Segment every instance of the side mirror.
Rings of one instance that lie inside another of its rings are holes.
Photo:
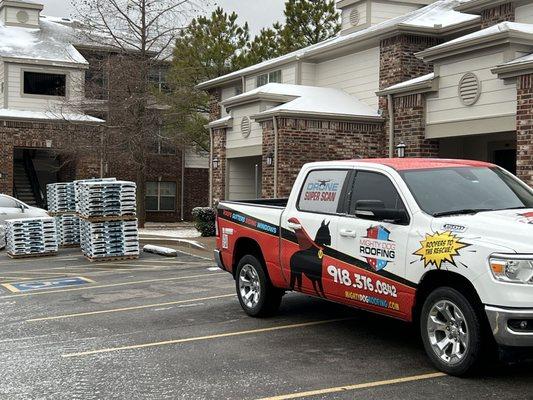
[[[399,224],[407,224],[409,221],[409,216],[405,210],[391,209],[385,208],[384,202],[377,200],[363,200],[361,201],[357,201],[355,207],[355,215],[359,218],[367,219],[377,221],[388,221]]]
[[[21,213],[24,213],[25,211],[25,206],[19,203],[18,205],[21,211]]]

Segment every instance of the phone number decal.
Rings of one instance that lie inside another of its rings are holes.
[[[345,286],[363,290],[368,292],[397,298],[397,288],[393,285],[379,280],[375,281],[370,277],[356,273],[352,274],[347,270],[331,265],[327,269],[328,274],[332,277],[334,282]],[[366,303],[375,305],[386,308],[399,310],[399,305],[396,303],[366,295],[359,294],[354,292],[346,291],[345,293],[345,297]]]

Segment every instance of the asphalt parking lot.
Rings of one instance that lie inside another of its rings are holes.
[[[0,399],[286,399],[299,398],[322,399],[461,399],[466,398],[533,399],[533,364],[492,367],[482,376],[462,380],[439,374],[430,365],[414,332],[409,325],[296,294],[285,295],[279,316],[268,319],[252,319],[242,312],[235,295],[233,280],[228,274],[214,268],[213,261],[185,254],[171,259],[153,255],[144,255],[138,260],[103,263],[89,263],[75,250],[64,250],[56,257],[12,260],[0,252],[1,360]]]

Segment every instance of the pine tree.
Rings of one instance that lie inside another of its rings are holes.
[[[340,30],[340,16],[335,6],[335,0],[288,0],[285,5],[285,15],[286,21],[281,34],[280,42],[281,52],[286,53],[318,43],[335,36]]]
[[[200,148],[208,149],[208,137],[204,125],[208,122],[206,116],[209,112],[208,97],[205,92],[197,90],[195,86],[201,82],[221,76],[246,66],[246,55],[244,51],[250,40],[248,24],[241,26],[236,22],[238,17],[236,13],[227,14],[220,6],[209,16],[202,16],[194,19],[188,27],[182,31],[175,43],[172,65],[167,78],[170,88],[170,92],[167,96],[167,104],[171,104],[173,124],[176,130],[182,132],[185,141],[196,143]]]
[[[281,52],[280,39],[283,28],[281,24],[275,23],[272,28],[263,28],[248,45],[244,58],[244,63],[251,65],[276,57],[282,54]]]

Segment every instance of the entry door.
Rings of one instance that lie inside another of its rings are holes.
[[[331,262],[337,242],[337,232],[338,212],[344,203],[344,194],[349,180],[350,170],[322,169],[309,171],[297,200],[296,204],[289,204],[282,218],[282,231],[283,237],[281,249],[283,272],[286,279],[292,289],[321,297],[330,297],[331,293],[330,280],[326,269]]]
[[[402,287],[395,282],[404,280],[406,270],[406,262],[407,240],[410,228],[408,224],[403,225],[390,222],[359,218],[355,217],[355,209],[358,201],[369,201],[378,202],[383,208],[405,210],[404,202],[390,177],[384,174],[367,171],[357,171],[354,181],[347,215],[339,217],[339,237],[337,246],[344,259],[335,266],[336,271],[331,270],[337,275],[336,281],[338,288],[335,294],[338,299],[357,306],[395,315],[403,314],[401,307]]]

